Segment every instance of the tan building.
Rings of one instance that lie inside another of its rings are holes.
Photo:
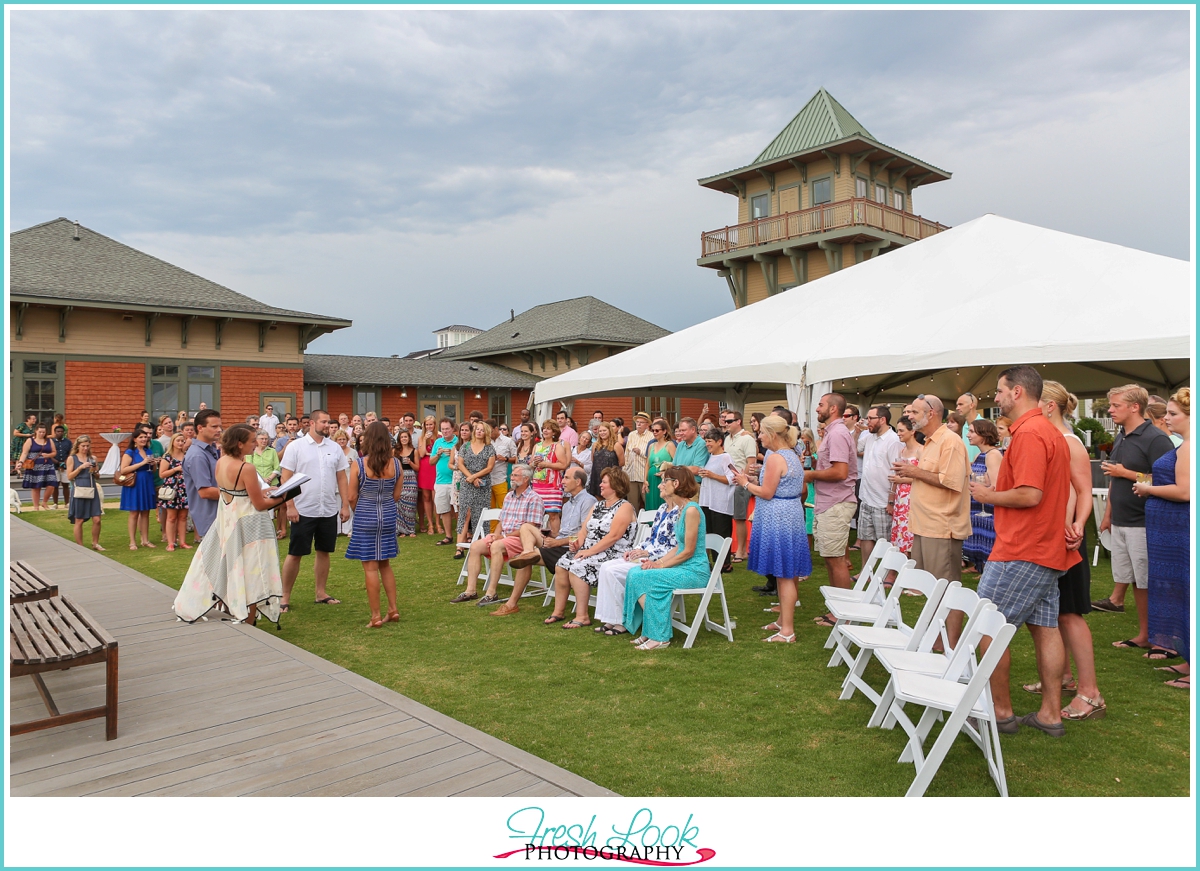
[[[749,165],[699,180],[701,186],[737,196],[737,224],[702,233],[699,264],[725,278],[734,303],[738,308],[949,228],[914,214],[913,196],[919,186],[949,179],[951,174],[879,141],[824,89],[820,89],[791,121]]]

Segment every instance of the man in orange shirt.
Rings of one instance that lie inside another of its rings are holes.
[[[1069,449],[1061,433],[1044,417],[1039,407],[1043,379],[1032,366],[1014,366],[999,375],[996,400],[1003,414],[1014,421],[1008,428],[1013,439],[1002,461],[995,490],[973,482],[970,495],[978,502],[995,505],[996,540],[978,586],[979,595],[992,601],[1010,624],[1028,626],[1033,639],[1042,692],[1041,709],[1018,719],[1013,713],[1010,692],[1010,653],[1006,650],[990,680],[998,729],[1003,733],[1015,733],[1022,724],[1061,738],[1065,733],[1061,720],[1061,681],[1065,651],[1057,626],[1059,603],[1058,577],[1080,560],[1079,543],[1066,519],[1071,483]]]

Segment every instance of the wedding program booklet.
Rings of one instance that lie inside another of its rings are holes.
[[[309,481],[311,477],[303,473],[294,474],[286,483],[275,488],[266,494],[271,498],[275,498],[283,496],[289,499],[293,498],[299,494],[301,485]]]

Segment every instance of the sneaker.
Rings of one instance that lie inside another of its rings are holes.
[[[755,586],[751,589],[761,595],[777,595],[777,588],[764,585],[762,586]]]
[[[1124,604],[1118,605],[1114,603],[1108,598],[1092,601],[1091,606],[1092,610],[1114,613],[1125,613],[1125,608]]]
[[[1020,730],[1020,720],[1015,714],[1007,718],[997,719],[996,724],[997,731],[1002,734],[1017,734]]]
[[[491,605],[501,601],[498,595],[485,595],[477,601],[476,606],[479,607],[483,607]]]

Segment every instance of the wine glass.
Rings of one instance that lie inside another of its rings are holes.
[[[979,472],[977,471],[972,471],[971,476],[972,483],[977,483],[984,487],[991,487],[990,477],[986,471]],[[976,516],[983,517],[991,516],[987,510],[987,505],[981,503],[981,510],[976,512]]]
[[[1148,484],[1152,482],[1152,476],[1150,473],[1136,472],[1136,483],[1144,483]]]

